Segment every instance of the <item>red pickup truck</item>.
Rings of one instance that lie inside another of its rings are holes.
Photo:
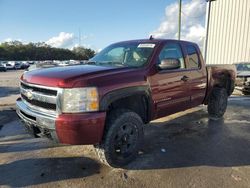
[[[59,67],[30,71],[22,74],[20,87],[21,97],[17,101],[17,113],[28,130],[36,137],[47,137],[60,143],[69,144],[93,144],[102,162],[114,167],[119,167],[127,164],[136,157],[143,142],[143,125],[155,119],[194,107],[203,104],[208,105],[208,112],[211,118],[221,118],[226,110],[228,97],[233,92],[236,73],[234,65],[206,67],[199,49],[195,43],[174,40],[150,39],[148,40],[137,40],[121,42],[110,45],[95,56],[85,65]]]

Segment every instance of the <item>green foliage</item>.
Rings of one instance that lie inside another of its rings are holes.
[[[96,53],[92,50],[87,48],[81,47],[76,47],[72,49],[73,53],[77,55],[77,59],[82,59],[80,58],[84,59],[88,59],[92,58],[95,54]]]
[[[12,61],[19,60],[68,60],[72,59],[77,60],[87,60],[92,57],[94,56],[95,52],[91,49],[86,48],[82,47],[77,47],[72,50],[60,48],[54,48],[50,46],[45,43],[40,43],[42,42],[36,43],[22,44],[21,42],[17,41],[13,41],[11,42],[7,42],[0,44],[0,60],[14,60]]]

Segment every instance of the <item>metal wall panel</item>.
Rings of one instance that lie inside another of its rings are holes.
[[[232,64],[236,62],[250,62],[250,0],[217,0],[212,2],[211,3],[210,22],[208,34],[207,55],[206,64]]]

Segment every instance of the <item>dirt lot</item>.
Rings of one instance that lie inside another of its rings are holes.
[[[141,152],[139,158],[127,166],[123,169],[113,169],[103,165],[99,162],[93,150],[92,146],[71,146],[55,145],[46,139],[36,139],[32,138],[27,134],[18,120],[12,105],[18,91],[16,78],[21,74],[20,70],[18,73],[14,72],[0,73],[0,174],[0,186],[15,187],[31,186],[46,187],[155,187],[238,187],[250,187],[250,118],[249,114],[250,106],[250,97],[233,96],[229,100],[229,105],[226,113],[224,119],[217,121],[212,121],[208,119],[205,106],[201,106],[194,109],[157,120],[145,126],[145,142]],[[10,96],[8,104],[4,104],[2,99]]]

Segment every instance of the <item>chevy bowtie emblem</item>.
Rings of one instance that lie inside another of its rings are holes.
[[[26,93],[27,98],[30,100],[34,99],[33,98],[32,90],[27,90]]]

